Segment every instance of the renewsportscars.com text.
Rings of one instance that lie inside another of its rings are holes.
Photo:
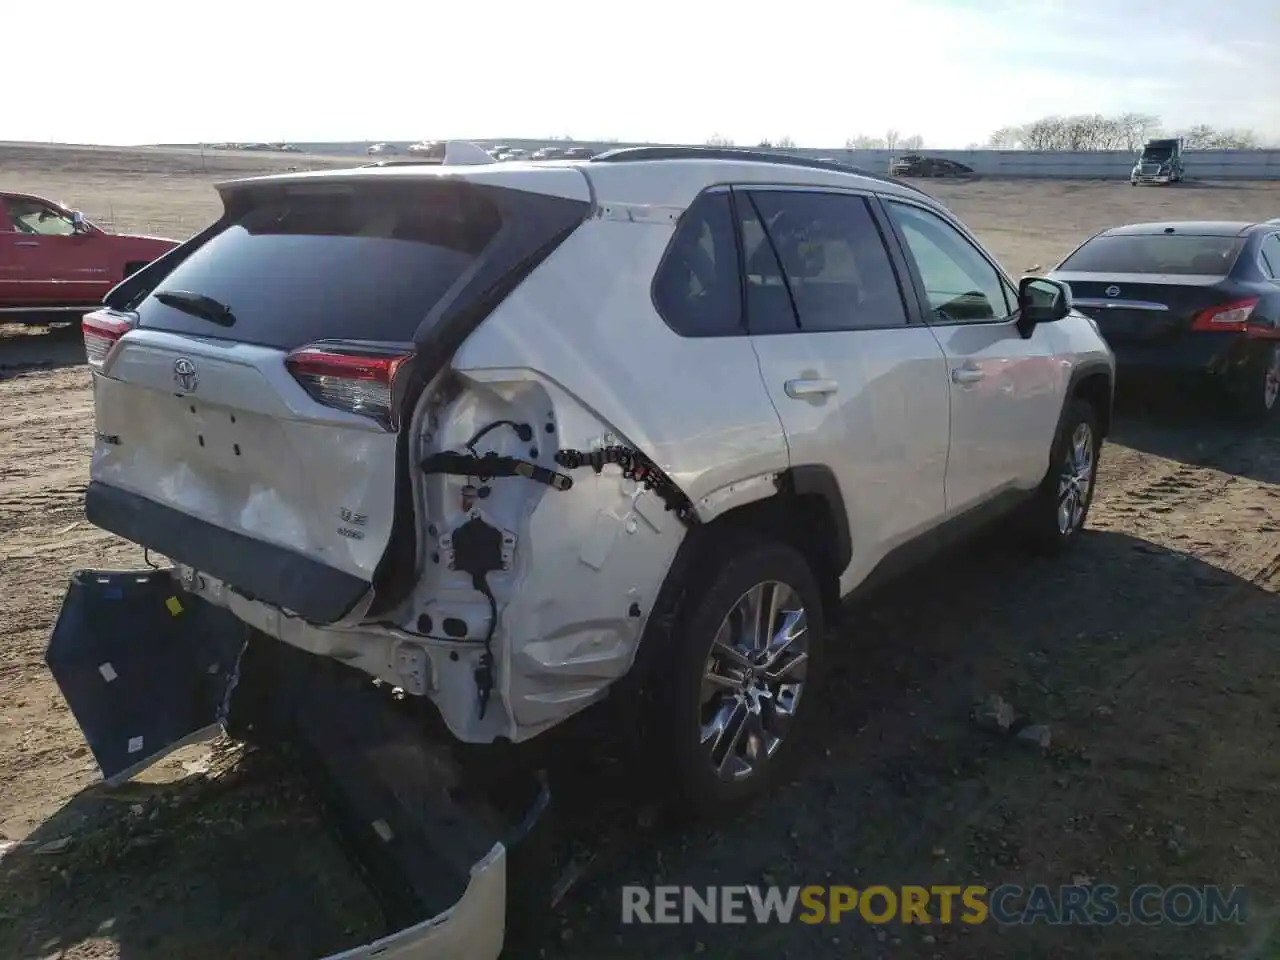
[[[1052,925],[1173,924],[1186,926],[1229,922],[1242,923],[1246,920],[1245,890],[1235,887],[1143,884],[1124,894],[1114,885],[1025,886],[1008,884],[992,888],[977,885],[889,886],[877,885],[860,888],[845,886],[764,887],[753,885],[706,887],[658,886],[654,887],[628,886],[622,888],[622,919],[623,923],[672,924],[700,922],[734,924],[800,923],[817,924],[857,921],[873,924],[996,923],[1010,925],[1044,923]]]

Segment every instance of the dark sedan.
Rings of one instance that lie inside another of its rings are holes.
[[[1259,419],[1271,415],[1280,396],[1280,224],[1237,222],[1165,222],[1132,224],[1103,231],[1083,243],[1052,270],[1049,276],[1070,284],[1075,308],[1092,317],[1115,354],[1121,380],[1150,374],[1161,378],[1186,377],[1217,386],[1241,415]]]
[[[969,176],[974,173],[972,168],[956,161],[940,157],[925,156],[916,154],[906,154],[891,161],[889,171],[890,175],[901,177],[918,177],[923,178],[934,177]]]

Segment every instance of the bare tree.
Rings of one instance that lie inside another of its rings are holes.
[[[1118,122],[1123,132],[1123,148],[1131,152],[1137,151],[1153,136],[1158,134],[1160,126],[1159,118],[1151,115],[1136,113],[1127,113],[1118,118]]]
[[[1185,148],[1193,150],[1216,149],[1257,149],[1260,145],[1260,140],[1256,133],[1246,130],[1218,130],[1201,123],[1177,134],[1183,138]]]
[[[918,134],[913,134],[903,139],[900,145],[903,150],[912,152],[920,150],[924,145],[924,140],[922,135]]]
[[[992,132],[988,139],[988,147],[994,149],[1010,149],[1018,147],[1021,143],[1022,137],[1022,131],[1020,127],[1014,126],[1007,126]]]
[[[899,131],[891,127],[886,133],[884,137],[884,141],[887,149],[891,150],[895,150],[898,144],[900,137]]]
[[[1023,147],[1030,150],[1053,151],[1137,151],[1148,140],[1160,132],[1159,117],[1137,113],[1128,113],[1113,117],[1096,114],[1044,117],[1020,126],[1009,126],[993,132],[988,141],[989,146],[997,148]],[[1249,149],[1259,146],[1260,140],[1255,132],[1246,130],[1219,130],[1202,123],[1179,133],[1188,149]]]
[[[770,139],[766,138],[759,141],[756,145],[757,149],[771,149],[774,145]]]
[[[705,141],[706,145],[716,147],[730,147],[735,145],[734,139],[715,133]]]
[[[775,146],[779,148],[783,148],[788,149],[795,148],[796,144],[793,138],[788,135],[784,135],[777,140]]]
[[[861,134],[846,140],[845,147],[848,149],[867,150],[872,149],[885,149],[885,141],[881,139]]]

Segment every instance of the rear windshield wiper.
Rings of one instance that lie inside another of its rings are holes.
[[[193,292],[177,290],[160,290],[151,295],[159,302],[192,315],[226,326],[234,324],[236,319],[230,307],[211,297]]]

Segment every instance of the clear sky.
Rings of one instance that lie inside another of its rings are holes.
[[[127,0],[1,0],[7,53],[0,139],[114,143],[280,140],[297,141],[565,136],[697,143],[718,132],[743,144],[789,135],[800,145],[837,146],[858,133],[881,137],[891,127],[940,148],[984,141],[993,129],[1053,113],[1153,112],[1171,129],[1197,123],[1254,129],[1270,141],[1280,139],[1280,0],[782,0],[770,3],[712,0],[478,0],[473,4],[435,0]]]

